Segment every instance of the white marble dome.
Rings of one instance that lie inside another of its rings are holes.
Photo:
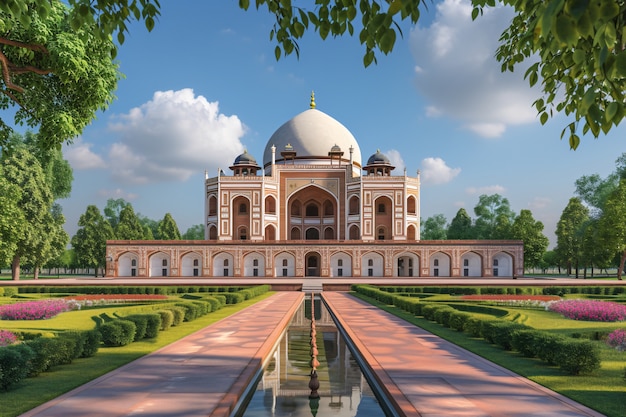
[[[349,161],[350,155],[350,147],[353,147],[353,163],[361,167],[361,154],[359,146],[356,140],[349,130],[339,122],[330,116],[314,108],[311,108],[297,115],[278,128],[268,141],[265,148],[263,159],[263,163],[266,168],[272,161],[272,146],[276,146],[276,160],[282,159],[281,153],[287,145],[291,145],[296,153],[296,158],[300,160],[306,160],[306,163],[313,163],[317,160],[321,161],[328,160],[328,153],[335,145],[339,146],[344,153],[343,158]]]

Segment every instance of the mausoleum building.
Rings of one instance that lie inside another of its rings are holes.
[[[227,173],[221,168],[214,177],[204,174],[204,209],[205,241],[107,241],[107,275],[115,277],[357,277],[408,277],[445,276],[457,277],[496,276],[515,276],[523,274],[523,246],[521,241],[420,241],[420,175],[410,176],[406,171],[398,173],[388,158],[378,150],[373,150],[364,163],[358,142],[347,128],[330,116],[317,109],[312,94],[310,108],[281,125],[268,140],[261,165],[247,150],[235,158]]]

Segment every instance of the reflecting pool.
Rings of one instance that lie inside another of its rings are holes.
[[[246,417],[275,416],[311,416],[382,417],[386,415],[346,343],[343,339],[328,311],[319,298],[315,298],[312,307],[311,298],[307,297],[293,318],[250,396],[248,403],[239,415]]]

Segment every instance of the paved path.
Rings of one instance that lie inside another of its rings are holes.
[[[299,306],[304,295],[299,292],[280,292],[206,328],[124,366],[22,415],[24,417],[62,417],[177,416],[184,417],[204,416],[227,417],[265,358],[271,353],[282,332]]]
[[[265,357],[271,353],[280,335],[299,306],[304,295],[300,292],[280,292],[223,320],[99,378],[26,413],[21,417],[116,417],[129,416],[152,417],[193,417],[198,416],[227,417],[250,382]],[[570,417],[600,417],[600,414],[498,366],[355,298],[345,293],[326,292],[322,295],[395,402],[404,415],[430,417],[527,417],[531,416]]]
[[[357,347],[405,416],[440,417],[527,417],[532,416],[557,417],[598,417],[603,415],[592,410],[431,334],[345,293],[325,292],[321,294]]]

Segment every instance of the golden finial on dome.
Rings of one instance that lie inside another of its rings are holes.
[[[310,107],[311,109],[315,109],[316,107],[314,91],[312,91],[311,94],[310,103]]]

